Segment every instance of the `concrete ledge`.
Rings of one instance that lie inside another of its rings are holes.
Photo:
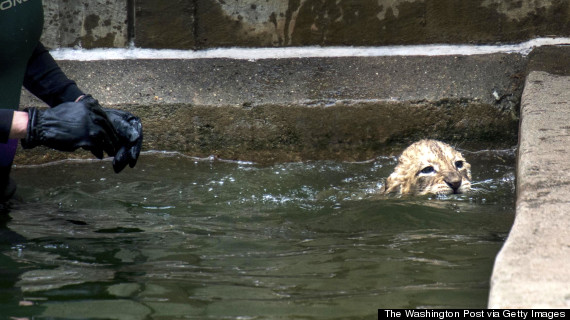
[[[129,110],[143,119],[145,131],[144,149],[180,151],[195,156],[217,155],[222,158],[264,162],[294,161],[315,159],[366,160],[423,137],[437,138],[452,142],[460,142],[466,148],[471,143],[485,144],[484,148],[495,147],[512,147],[516,142],[519,102],[527,59],[519,54],[497,54],[466,56],[411,56],[274,59],[253,61],[224,59],[162,60],[61,61],[60,65],[83,89],[98,98],[103,105]],[[44,162],[78,155],[56,153],[39,149],[18,153],[17,164]],[[21,101],[24,106],[42,104],[25,93]]]
[[[497,257],[492,277],[489,308],[570,308],[570,221],[569,217],[570,209],[570,81],[570,76],[557,76],[544,72],[531,72],[527,79],[522,99],[519,152],[517,174],[517,203],[515,223],[505,244]]]
[[[372,100],[400,102],[419,101],[463,100],[495,105],[504,110],[514,110],[520,101],[527,60],[522,54],[497,53],[481,55],[347,57],[291,58],[254,60],[240,60],[224,58],[192,59],[117,60],[75,61],[62,60],[58,62],[67,75],[86,91],[92,93],[105,105],[139,105],[184,104],[211,106],[231,105],[235,106],[273,104],[287,105],[293,103],[312,105],[320,103],[328,104],[343,100],[360,101]],[[22,104],[38,103],[24,96]]]

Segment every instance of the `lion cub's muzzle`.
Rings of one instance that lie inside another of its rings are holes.
[[[446,184],[451,188],[453,193],[456,194],[461,193],[460,189],[462,184],[463,179],[460,173],[456,171],[448,171],[443,173],[443,179]]]

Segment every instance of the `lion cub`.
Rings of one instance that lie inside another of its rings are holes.
[[[419,195],[430,194],[457,194],[467,192],[471,187],[471,166],[460,153],[447,144],[436,140],[421,140],[414,143],[404,150],[393,173],[387,179],[384,188],[384,193],[394,193]]]

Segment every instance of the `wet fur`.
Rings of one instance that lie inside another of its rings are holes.
[[[464,193],[470,190],[471,186],[471,166],[460,153],[447,144],[436,140],[420,140],[404,150],[393,173],[388,177],[384,186],[383,193],[391,193],[421,195],[428,194],[441,194]]]

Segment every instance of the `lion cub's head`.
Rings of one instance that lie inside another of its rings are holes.
[[[384,187],[384,192],[389,193],[412,194],[418,195],[429,194],[444,194],[463,193],[471,189],[471,176],[470,165],[460,153],[447,144],[436,140],[420,140],[404,150],[393,173],[388,177]]]

